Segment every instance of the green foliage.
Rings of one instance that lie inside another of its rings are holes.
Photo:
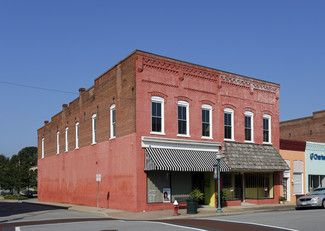
[[[221,201],[226,201],[228,197],[228,195],[226,191],[222,190],[221,193]],[[215,194],[216,202],[218,199],[218,192],[216,192]]]
[[[18,152],[18,155],[13,155],[10,159],[4,156],[5,155],[0,155],[0,189],[10,190],[12,194],[14,188],[19,194],[22,189],[28,187],[37,187],[37,172],[30,170],[30,168],[37,165],[37,147],[26,147]]]
[[[11,195],[4,195],[4,199],[13,200],[22,200],[29,199],[25,196],[19,195],[15,195],[9,194]]]
[[[190,197],[193,198],[197,199],[198,200],[203,200],[204,196],[204,194],[197,188],[196,188],[190,193]]]

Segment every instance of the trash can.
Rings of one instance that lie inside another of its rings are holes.
[[[198,204],[198,200],[196,199],[188,199],[186,200],[187,204],[187,214],[195,214],[199,212],[197,212]]]

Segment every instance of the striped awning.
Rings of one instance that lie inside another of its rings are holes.
[[[157,170],[168,171],[181,171],[204,172],[213,172],[213,165],[217,164],[216,152],[207,151],[187,150],[177,149],[155,148],[145,148],[145,171]],[[220,172],[226,172],[230,170],[230,168],[221,158],[220,163]]]

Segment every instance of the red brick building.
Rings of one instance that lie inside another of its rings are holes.
[[[280,122],[280,138],[283,139],[300,140],[325,143],[325,111],[316,111],[318,112],[313,112],[313,116],[301,118]]]
[[[205,194],[204,204],[215,205],[216,184],[213,178],[213,165],[217,162],[215,153],[222,152],[222,183],[224,192],[228,195],[227,205],[238,205],[244,201],[254,203],[278,203],[283,171],[289,168],[279,154],[279,85],[272,83],[197,65],[137,50],[96,79],[94,86],[87,90],[80,89],[80,96],[68,105],[64,104],[62,110],[38,130],[39,159],[38,163],[39,175],[38,199],[42,201],[53,201],[97,206],[97,189],[96,174],[102,174],[99,189],[99,207],[138,211],[171,208],[174,199],[182,200],[195,188],[199,188]]]

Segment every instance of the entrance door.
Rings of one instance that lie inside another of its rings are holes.
[[[197,188],[203,193],[205,193],[204,188],[204,172],[194,172],[192,175],[192,181],[193,189]],[[199,201],[199,204],[203,204],[204,203],[203,199],[202,201]]]

